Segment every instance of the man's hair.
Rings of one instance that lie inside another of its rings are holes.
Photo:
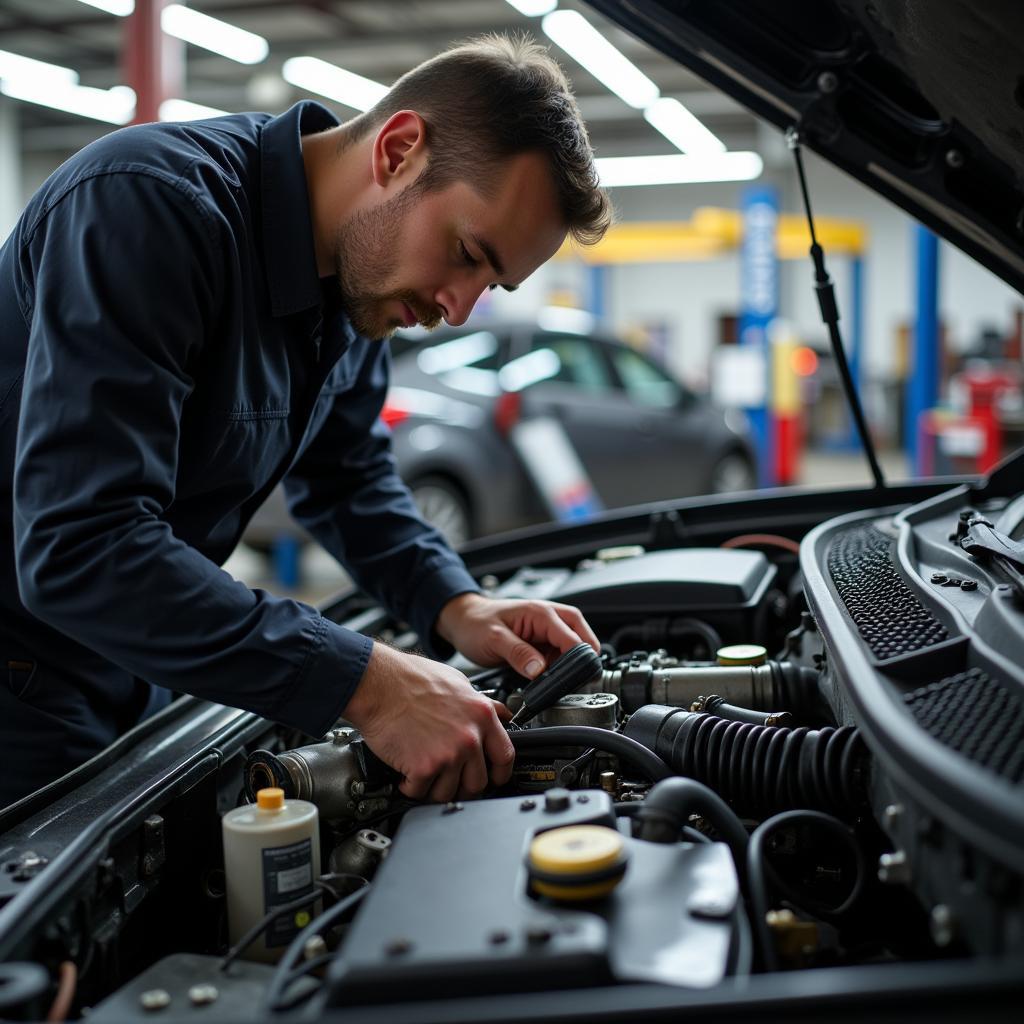
[[[566,227],[574,239],[583,245],[599,242],[612,220],[612,208],[607,193],[599,187],[593,152],[587,132],[567,78],[545,48],[524,35],[487,34],[453,47],[404,74],[375,106],[345,125],[343,145],[351,144],[384,124],[394,113],[408,108],[420,114],[427,125],[428,163],[416,185],[417,190],[434,191],[460,180],[469,182],[486,196],[494,193],[505,159],[523,152],[539,152],[547,158]]]

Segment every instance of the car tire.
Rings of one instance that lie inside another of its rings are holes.
[[[462,491],[449,479],[439,476],[426,476],[410,484],[410,490],[422,516],[442,533],[453,547],[457,547],[472,538],[472,524],[468,501]]]
[[[754,489],[757,485],[756,473],[753,465],[748,457],[739,451],[731,451],[723,455],[715,464],[711,472],[708,493],[727,493]]]

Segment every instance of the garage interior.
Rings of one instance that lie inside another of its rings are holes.
[[[746,411],[762,486],[857,484],[871,479],[845,407],[814,296],[806,233],[792,156],[780,132],[582,3],[544,0],[194,0],[186,6],[157,0],[4,0],[0,5],[0,236],[6,236],[31,193],[73,152],[122,124],[159,118],[173,120],[250,110],[282,111],[300,99],[318,99],[345,120],[369,101],[331,77],[331,68],[353,73],[374,95],[414,65],[461,39],[487,32],[527,32],[549,46],[572,81],[599,160],[633,157],[678,157],[689,146],[691,182],[664,184],[610,184],[618,221],[603,244],[584,254],[567,248],[514,294],[484,293],[475,316],[530,319],[552,304],[591,313],[599,326],[659,362],[683,385],[721,405]],[[805,167],[839,301],[845,343],[883,466],[890,478],[987,470],[1003,453],[1019,446],[1024,427],[1021,366],[1023,304],[1014,290],[866,189],[808,152]],[[744,205],[766,195],[777,222],[768,284],[771,328],[763,332],[760,364],[744,351],[744,317],[751,300],[744,265]],[[228,567],[240,576],[316,598],[339,582],[334,565],[284,536],[278,567],[243,547]],[[623,56],[639,74],[640,99],[618,95],[579,60],[580,21]],[[679,103],[695,119],[697,137],[682,141],[656,114]],[[42,68],[19,58],[70,70],[76,83],[64,93],[32,84]],[[794,427],[773,449],[770,421]],[[752,393],[736,392],[737,378],[763,377]],[[192,26],[188,11],[216,20]]]

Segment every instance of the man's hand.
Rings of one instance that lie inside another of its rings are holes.
[[[357,727],[374,753],[406,777],[399,788],[409,798],[444,802],[481,793],[489,779],[499,786],[509,780],[515,751],[501,723],[512,717],[505,706],[476,692],[462,673],[444,664],[394,650],[375,641],[366,672],[345,710],[345,717]]]
[[[577,608],[548,601],[492,599],[476,593],[464,593],[450,600],[442,609],[436,624],[438,633],[464,655],[480,666],[493,666],[506,662],[522,676],[533,680],[555,657],[583,641],[599,651],[599,641]]]

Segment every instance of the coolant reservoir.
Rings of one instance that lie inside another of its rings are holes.
[[[274,910],[296,902],[309,895],[308,904],[277,916],[241,955],[245,959],[275,962],[297,933],[313,917],[316,894],[314,882],[320,873],[318,813],[314,803],[297,799],[285,801],[283,789],[272,787],[258,790],[256,804],[236,808],[223,815],[222,826],[230,945],[234,946],[246,932]]]

